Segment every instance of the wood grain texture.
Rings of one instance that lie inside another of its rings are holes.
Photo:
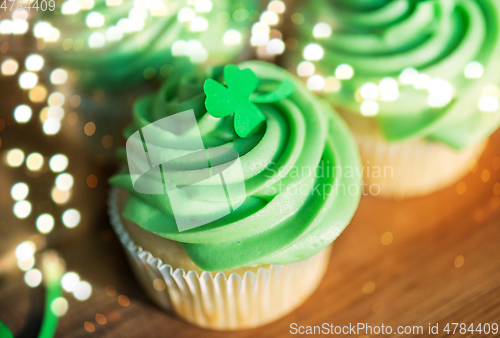
[[[365,322],[372,326],[384,324],[393,326],[422,325],[426,331],[429,324],[443,326],[452,322],[473,324],[500,322],[500,197],[494,194],[494,187],[500,180],[500,168],[496,167],[500,151],[500,133],[496,132],[476,170],[465,178],[466,192],[460,196],[454,186],[428,197],[397,202],[365,196],[352,223],[335,243],[328,272],[319,288],[305,304],[291,314],[272,324],[257,329],[223,334],[228,337],[267,337],[288,336],[291,322],[306,326],[330,323],[340,326]],[[68,295],[69,311],[61,320],[57,333],[57,337],[200,337],[220,337],[222,333],[196,328],[164,313],[147,300],[134,280],[115,236],[109,243],[110,231],[109,225],[103,221],[94,228],[87,240],[61,247],[60,251],[70,270],[75,270],[93,285],[93,295],[87,302],[78,302]],[[21,330],[26,315],[28,291],[19,275],[4,280],[0,288],[0,319],[16,331]],[[117,298],[121,293],[130,297],[131,303],[127,308],[119,305]],[[381,244],[382,235],[389,231],[393,236],[392,244],[386,245]],[[366,282],[373,282],[376,288],[369,295],[362,292]],[[106,285],[113,285],[119,292],[111,298],[105,292]],[[96,323],[95,316],[99,313],[107,317],[107,323],[103,326]],[[84,321],[93,322],[96,332],[90,333],[84,329]],[[456,269],[454,262],[458,255],[464,256],[464,265]],[[490,179],[485,183],[481,178],[483,170],[490,171]],[[434,337],[446,337],[442,331]],[[468,333],[459,337],[473,337]]]

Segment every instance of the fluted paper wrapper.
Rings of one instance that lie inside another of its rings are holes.
[[[205,328],[220,330],[235,330],[260,326],[278,319],[291,311],[305,301],[317,287],[325,272],[329,259],[331,247],[326,248],[311,258],[295,263],[283,265],[270,265],[267,269],[259,267],[257,274],[247,270],[242,277],[236,273],[231,273],[228,278],[222,271],[215,274],[203,271],[200,275],[195,271],[174,270],[170,265],[155,257],[145,248],[136,245],[123,226],[116,200],[117,190],[112,189],[109,201],[109,212],[112,225],[124,247],[134,272],[148,296],[159,306],[192,324]]]
[[[379,187],[379,195],[383,197],[410,198],[429,194],[451,185],[467,174],[470,164],[478,160],[487,144],[487,140],[463,150],[458,151],[438,142],[433,142],[423,139],[416,139],[398,142],[388,142],[382,139],[380,135],[369,135],[353,132],[358,144],[365,169],[364,174],[364,183],[372,187],[371,193],[375,193]],[[380,175],[375,175],[373,170],[380,167]]]

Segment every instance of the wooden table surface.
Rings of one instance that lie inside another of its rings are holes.
[[[288,336],[291,322],[305,326],[326,323],[341,325],[357,324],[404,326],[422,325],[427,330],[429,324],[439,323],[442,328],[447,323],[500,323],[500,197],[494,194],[494,187],[500,180],[500,133],[496,132],[473,174],[463,179],[467,190],[460,196],[454,186],[427,197],[398,202],[371,197],[364,197],[353,221],[335,243],[328,272],[318,289],[301,307],[276,322],[257,329],[224,334],[229,337],[265,337]],[[92,298],[81,303],[69,296],[69,312],[60,320],[57,337],[163,337],[172,336],[187,337],[196,336],[217,337],[222,333],[196,328],[164,313],[147,300],[139,288],[125,260],[124,254],[106,219],[104,206],[94,210],[99,214],[100,222],[96,222],[84,239],[70,241],[71,245],[62,245],[58,248],[69,269],[77,272],[93,285]],[[28,308],[28,287],[23,283],[21,273],[3,279],[0,288],[0,319],[18,333],[25,324]],[[119,304],[116,296],[108,296],[105,291],[107,285],[113,285],[119,293],[129,297],[131,305],[124,307]],[[387,232],[392,233],[393,241],[387,245],[382,244],[382,235]],[[104,326],[96,323],[96,313],[107,317],[107,322]],[[83,326],[86,321],[94,323],[95,332],[87,332]],[[487,177],[486,170],[490,173],[488,181],[482,182]],[[442,331],[436,337],[446,336]]]
[[[335,243],[328,271],[317,291],[299,308],[280,320],[260,328],[238,332],[224,333],[225,337],[270,337],[289,336],[292,322],[303,326],[330,323],[341,326],[360,323],[376,326],[423,326],[426,333],[430,324],[444,326],[448,323],[491,323],[500,323],[500,172],[500,132],[496,132],[477,166],[471,166],[471,173],[463,179],[465,193],[459,194],[455,185],[427,197],[396,202],[368,196],[363,197],[353,221]],[[2,80],[3,97],[11,97],[4,104],[3,117],[7,124],[1,135],[0,155],[17,146],[40,151],[47,156],[60,151],[69,155],[71,171],[75,178],[74,195],[66,207],[78,207],[82,214],[82,223],[75,229],[66,229],[58,222],[54,231],[47,238],[48,246],[56,249],[65,262],[67,271],[76,271],[93,286],[92,297],[83,303],[66,294],[70,310],[60,319],[56,337],[220,337],[222,333],[195,328],[161,311],[146,298],[135,281],[119,243],[107,220],[105,203],[107,191],[106,178],[116,169],[112,161],[103,163],[95,158],[99,154],[111,160],[114,149],[104,149],[98,143],[104,132],[97,123],[96,134],[89,138],[83,134],[83,126],[96,116],[80,115],[79,123],[71,127],[65,124],[58,138],[35,142],[34,130],[40,126],[18,126],[12,121],[11,112],[25,95]],[[33,216],[25,220],[17,220],[12,213],[13,202],[9,195],[11,185],[27,176],[27,171],[8,168],[2,163],[0,173],[0,257],[36,231]],[[15,268],[0,275],[0,319],[16,334],[29,324],[30,290],[23,281],[23,273]],[[59,215],[64,208],[43,202],[48,197],[37,191],[42,186],[50,188],[54,178],[43,178],[51,172],[31,178],[36,212],[47,209]],[[91,174],[97,175],[99,182],[96,188],[88,188],[84,179]],[[118,295],[126,295],[130,300],[128,307],[118,303]],[[106,325],[97,324],[96,314],[105,315]],[[441,330],[435,337],[443,337],[447,334]],[[474,336],[469,333],[457,337]],[[427,335],[408,335],[403,337]]]

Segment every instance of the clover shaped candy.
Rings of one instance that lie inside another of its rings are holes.
[[[207,79],[204,84],[204,91],[206,95],[205,105],[209,114],[215,117],[220,118],[234,114],[234,127],[236,134],[240,137],[245,138],[253,134],[265,120],[265,116],[255,103],[267,103],[279,101],[292,93],[295,88],[294,84],[288,80],[283,80],[275,91],[262,95],[252,95],[257,88],[259,81],[256,75],[249,69],[240,69],[234,65],[227,65],[224,69],[223,74],[227,87],[213,79]]]

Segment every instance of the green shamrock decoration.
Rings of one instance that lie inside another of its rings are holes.
[[[257,88],[259,81],[256,75],[249,69],[240,70],[236,65],[227,65],[223,72],[227,87],[220,83],[212,79],[207,79],[204,84],[204,90],[206,97],[205,105],[208,113],[215,117],[220,118],[234,114],[234,126],[236,134],[240,137],[245,138],[253,134],[265,120],[265,116],[255,103],[265,103],[276,102],[289,95],[294,91],[295,87],[291,81],[287,80],[282,81],[277,89],[269,93],[262,95],[252,95]]]

